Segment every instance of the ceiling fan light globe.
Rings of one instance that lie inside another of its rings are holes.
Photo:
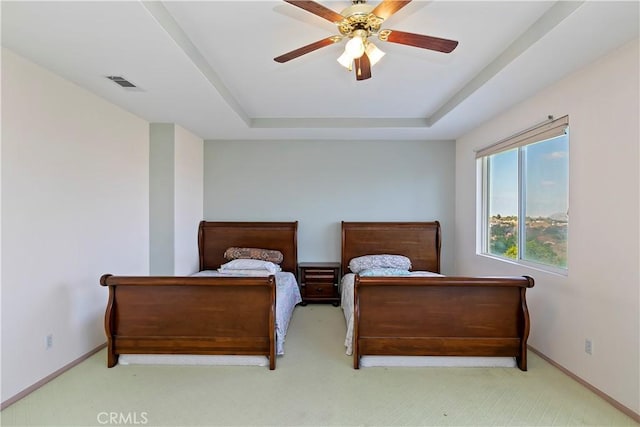
[[[345,48],[345,53],[348,53],[353,59],[360,58],[364,54],[365,50],[364,42],[361,36],[355,36],[346,43]]]
[[[385,52],[376,47],[373,43],[369,42],[366,47],[365,51],[370,61],[370,65],[373,66],[385,55]]]
[[[353,58],[345,51],[338,59],[337,57],[337,62],[351,72],[353,63]]]

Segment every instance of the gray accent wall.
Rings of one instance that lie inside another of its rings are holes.
[[[174,185],[175,131],[175,125],[167,123],[151,123],[149,127],[150,152],[149,159],[149,198],[150,216],[149,221],[150,275],[174,275],[174,209],[175,189]]]
[[[203,218],[203,140],[178,125],[170,123],[151,123],[149,127],[150,162],[149,167],[149,204],[150,208],[149,229],[150,275],[190,275],[197,271],[199,266],[197,239],[198,224]]]
[[[451,141],[304,141],[206,141],[204,152],[204,214],[206,220],[235,221],[299,221],[298,238],[298,255],[300,261],[340,261],[340,221],[425,221],[440,220],[443,232],[443,252],[442,267],[444,272],[451,272],[454,236],[455,143]]]

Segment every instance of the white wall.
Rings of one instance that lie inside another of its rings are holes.
[[[148,123],[83,90],[3,48],[2,55],[2,402],[8,399],[105,342],[103,321],[108,291],[97,282],[103,273],[126,274],[148,274],[149,250],[148,211]],[[53,348],[45,350],[45,336],[53,334]]]
[[[459,139],[456,152],[456,269],[459,274],[528,274],[536,279],[535,287],[527,292],[532,324],[529,344],[555,361],[635,412],[640,414],[640,327],[639,172],[639,43],[635,41],[544,90],[520,105]],[[568,113],[570,130],[569,273],[566,277],[546,273],[476,255],[476,163],[473,150],[497,141],[550,115],[560,117]],[[583,349],[586,337],[593,341],[593,355],[587,355]]]
[[[298,255],[300,261],[340,261],[340,221],[441,221],[444,242],[442,268],[444,272],[451,272],[453,261],[454,170],[455,144],[451,141],[427,142],[415,141],[247,141],[241,142],[205,141],[205,220],[285,221],[298,220]]]
[[[204,177],[203,148],[203,140],[176,124],[175,129],[175,161],[174,165],[175,175],[174,251],[174,275],[188,275],[198,271],[199,265],[197,238],[198,226],[203,217],[203,181]]]

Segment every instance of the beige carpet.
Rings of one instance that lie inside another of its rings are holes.
[[[117,366],[111,369],[106,368],[106,353],[102,351],[25,398],[2,411],[1,426],[97,426],[110,425],[183,426],[363,426],[610,426],[637,425],[633,420],[535,355],[529,354],[528,373],[515,368],[378,368],[352,369],[352,359],[344,354],[345,325],[341,309],[326,305],[309,305],[305,307],[296,307],[285,345],[286,354],[278,359],[275,372],[263,367],[149,366]]]

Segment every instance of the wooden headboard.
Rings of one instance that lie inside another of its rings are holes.
[[[294,273],[297,271],[297,230],[298,222],[215,222],[201,221],[198,230],[199,266],[200,271],[207,270],[215,270],[228,261],[223,256],[226,249],[230,247],[247,247],[279,250],[283,255],[282,270]]]
[[[438,221],[428,222],[346,222],[342,221],[342,253],[341,260],[343,272],[348,272],[348,263],[352,258],[365,255],[384,254],[404,255],[412,261],[412,271],[428,271],[440,273],[440,260],[441,242],[440,225]]]

